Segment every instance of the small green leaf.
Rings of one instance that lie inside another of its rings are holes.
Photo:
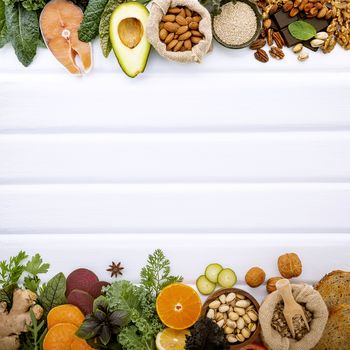
[[[40,255],[39,254],[35,254],[30,261],[26,264],[25,271],[35,276],[38,274],[42,274],[47,273],[50,266],[51,265],[47,263],[43,263],[43,261]]]
[[[317,32],[314,26],[304,21],[300,20],[289,24],[288,28],[291,35],[295,38],[299,40],[304,40],[302,41],[308,40],[312,38],[316,35]]]

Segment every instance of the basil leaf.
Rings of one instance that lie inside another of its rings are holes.
[[[24,66],[28,66],[33,60],[36,54],[37,46],[39,38],[39,26],[37,13],[32,11],[25,10],[19,2],[13,6],[8,6],[5,8],[6,24],[9,33],[9,37],[18,59]]]
[[[100,23],[99,27],[99,31],[100,43],[103,54],[106,58],[107,58],[109,54],[112,49],[112,45],[110,40],[109,31],[110,19],[113,12],[117,6],[118,6],[124,2],[126,1],[122,0],[108,0],[107,4],[102,14]]]
[[[302,41],[308,40],[312,38],[316,35],[317,32],[314,26],[304,21],[299,20],[301,21],[292,22],[288,27],[290,34],[295,38],[299,40],[304,40]]]
[[[92,41],[99,33],[99,26],[101,18],[102,13],[104,10],[108,1],[109,0],[90,0],[84,13],[84,17],[82,22],[78,31],[79,38],[81,41],[88,42]]]
[[[66,303],[66,298],[65,294],[66,290],[66,279],[63,273],[59,273],[53,277],[47,284],[41,292],[39,298],[39,303],[43,306],[46,315],[54,307]]]

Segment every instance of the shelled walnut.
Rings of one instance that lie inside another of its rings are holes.
[[[301,275],[302,271],[302,264],[300,260],[300,259],[296,253],[286,253],[288,254],[281,255],[278,259],[278,268],[282,276],[289,279],[290,278],[297,277]]]

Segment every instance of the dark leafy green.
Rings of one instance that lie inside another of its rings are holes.
[[[11,7],[15,6],[15,5],[20,3],[27,11],[36,11],[41,9],[45,6],[46,2],[45,0],[4,0],[6,6]]]
[[[5,11],[7,30],[8,28],[9,37],[18,59],[24,66],[28,66],[33,60],[36,54],[40,34],[39,33],[39,26],[37,13],[33,11],[28,11],[19,3],[17,3],[13,6],[6,6]]]
[[[93,313],[87,316],[75,335],[88,341],[99,349],[109,349],[118,346],[117,336],[120,332],[121,327],[127,324],[129,319],[129,316],[127,312],[118,310],[114,311],[109,310],[107,299],[103,295],[94,300]]]
[[[39,296],[39,304],[43,306],[44,310],[44,315],[47,315],[50,310],[56,306],[61,305],[66,303],[66,298],[65,294],[66,290],[66,279],[63,273],[59,273],[53,277],[47,284],[43,286]]]
[[[1,0],[0,1],[0,48],[2,48],[8,41],[7,31],[5,13],[5,5],[3,1]]]
[[[304,40],[302,41],[308,40],[314,37],[315,36],[317,32],[314,26],[309,23],[305,22],[306,21],[298,20],[300,21],[292,22],[288,27],[289,31],[291,35],[295,38],[299,40]]]
[[[89,42],[98,36],[99,32],[99,25],[101,18],[103,12],[108,1],[109,0],[90,0],[84,13],[84,17],[82,22],[78,31],[79,39],[85,42]]]
[[[180,276],[174,276],[170,275],[170,262],[165,256],[161,249],[157,249],[153,254],[149,255],[147,265],[142,269],[140,274],[141,278],[141,284],[143,285],[147,292],[156,297],[162,289],[169,285],[173,283],[182,282],[183,278]]]
[[[110,39],[109,33],[109,29],[110,19],[113,12],[117,7],[118,6],[123,3],[127,1],[125,0],[108,0],[101,17],[101,20],[99,26],[99,31],[100,43],[102,51],[104,56],[107,57],[112,49],[112,45]]]

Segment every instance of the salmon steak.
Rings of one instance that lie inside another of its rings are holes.
[[[46,45],[59,62],[72,74],[80,74],[88,72],[92,66],[92,51],[91,44],[79,40],[78,31],[80,24],[83,19],[83,12],[78,6],[67,0],[51,0],[43,9],[40,16],[40,27],[42,35]],[[78,55],[82,66],[77,65],[76,59]]]

